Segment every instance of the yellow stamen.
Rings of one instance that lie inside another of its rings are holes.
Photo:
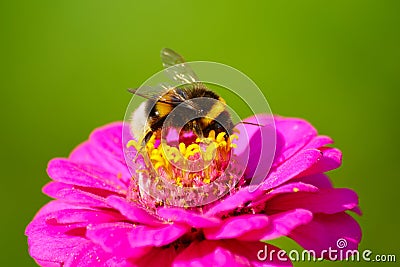
[[[161,162],[164,160],[160,154],[155,154],[151,156],[150,159],[154,161]]]
[[[238,140],[240,138],[235,134],[233,134],[229,136],[230,141],[233,141],[234,139]]]
[[[182,155],[183,153],[183,156],[186,152],[186,145],[184,143],[180,143],[179,145],[179,149]]]
[[[175,182],[176,182],[177,185],[181,187],[183,186],[182,181],[181,183],[181,178],[179,177],[177,177]]]
[[[180,162],[187,166],[185,161],[194,156],[198,155],[201,157],[198,159],[207,162],[230,159],[228,155],[231,149],[237,145],[232,143],[233,139],[238,139],[238,136],[234,134],[226,138],[227,133],[221,131],[217,136],[215,131],[211,130],[207,138],[197,138],[194,143],[187,145],[184,143],[179,143],[178,147],[172,147],[162,142],[159,146],[155,147],[157,134],[153,134],[145,146],[151,162],[151,163],[159,176],[162,172],[167,174],[170,179],[178,186],[193,186],[190,181],[202,181],[203,184],[210,184],[218,175],[218,170],[215,170],[216,165],[213,164],[199,171],[192,171],[184,169],[177,169],[171,164],[170,160],[176,163]],[[127,143],[127,147],[133,146],[138,149],[142,143],[132,140]],[[199,144],[205,144],[205,150],[203,146]],[[139,151],[144,151],[142,147]]]
[[[137,141],[133,140],[132,140],[128,141],[128,142],[126,146],[127,148],[132,147],[136,148],[138,150],[139,145]]]
[[[165,166],[164,165],[164,163],[162,162],[156,162],[154,166],[154,169],[157,170],[161,167]]]
[[[208,138],[214,141],[215,139],[215,131],[213,130],[212,129],[209,133]]]
[[[219,133],[216,139],[217,142],[219,143],[225,140],[225,138],[224,138],[226,134],[225,132],[220,132],[222,133]]]

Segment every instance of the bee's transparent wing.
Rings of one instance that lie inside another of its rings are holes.
[[[163,98],[164,94],[168,92],[173,87],[169,85],[165,84],[159,84],[161,85],[153,86],[142,86],[138,88],[132,89],[128,89],[129,92],[136,95],[140,96],[144,98],[156,101],[163,102],[169,104],[176,104],[182,102],[180,101],[174,101],[169,99],[169,100]]]
[[[195,73],[186,63],[183,57],[174,51],[168,48],[161,49],[161,57],[163,65],[168,75],[171,79],[184,84],[199,83],[199,79]]]

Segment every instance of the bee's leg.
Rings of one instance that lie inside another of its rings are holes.
[[[152,136],[153,134],[152,130],[151,132],[150,130],[144,137],[142,141],[142,147],[145,147],[148,142]]]
[[[133,160],[136,161],[140,153],[141,155],[144,151],[145,152],[146,145],[152,136],[153,134],[154,133],[150,131],[136,143],[139,144],[135,147],[136,149],[136,154]]]
[[[196,121],[193,121],[193,128],[194,132],[198,137],[198,138],[202,139],[204,138],[204,134],[203,131],[200,126]]]

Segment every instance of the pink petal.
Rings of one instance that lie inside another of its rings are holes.
[[[277,253],[274,254],[272,261],[267,257],[265,261],[261,261],[256,257],[259,252],[263,253],[263,252],[267,247],[267,251],[275,250],[277,252],[279,249],[271,245],[260,242],[248,242],[232,240],[212,241],[205,240],[205,241],[193,243],[176,257],[173,263],[172,267],[199,267],[204,266],[223,267],[227,266],[231,267],[242,266],[252,266],[256,267],[267,266],[292,266],[290,260],[286,257],[282,257],[281,261],[276,257]]]
[[[53,200],[43,206],[34,217],[34,221],[37,218],[55,211],[72,208],[82,208],[77,205],[72,205],[74,204],[69,203],[59,200]]]
[[[101,169],[95,167],[91,165],[81,165],[73,163],[68,160],[64,159],[54,159],[49,162],[47,171],[49,175],[53,180],[64,183],[86,187],[91,187],[116,193],[121,194],[125,194],[127,189],[126,185],[118,179],[116,174],[108,173]]]
[[[358,206],[353,208],[350,210],[360,216],[362,215],[362,211]]]
[[[95,166],[101,166],[101,168],[110,173],[113,173],[117,175],[119,179],[125,183],[123,184],[129,184],[131,176],[124,160],[124,158],[119,158],[112,156],[105,155],[104,151],[94,145],[93,142],[86,141],[73,150],[69,157],[69,160],[75,163],[82,164],[87,164]]]
[[[332,144],[333,142],[333,141],[330,137],[320,135],[322,136],[317,136],[310,140],[302,149],[316,148],[320,148],[329,144]]]
[[[58,235],[64,232],[78,228],[86,227],[87,223],[83,220],[79,220],[71,224],[57,224],[56,216],[66,210],[66,211],[75,209],[79,210],[83,207],[72,206],[74,205],[65,204],[60,201],[56,200],[48,203],[35,215],[34,219],[30,222],[26,228],[25,233],[28,237],[29,236],[37,234],[42,235]],[[59,221],[64,222],[63,219]]]
[[[206,213],[207,216],[212,216],[233,210],[244,205],[246,202],[250,202],[256,199],[262,195],[264,191],[260,190],[254,190],[255,187],[244,187],[246,188],[241,188],[240,190],[229,196],[228,196],[224,199],[222,199],[209,209]]]
[[[217,267],[221,266],[240,267],[244,267],[251,266],[250,261],[244,257],[234,254],[230,251],[222,247],[216,246],[210,251],[209,242],[201,242],[197,244],[195,242],[194,245],[188,248],[182,253],[174,260],[174,267],[187,267],[194,266],[192,267],[209,266]]]
[[[206,215],[201,215],[194,212],[189,211],[179,208],[168,208],[164,207],[158,209],[157,214],[167,220],[175,222],[184,223],[192,227],[199,228],[204,228],[219,225],[220,221],[219,219],[213,217],[209,217]]]
[[[167,224],[163,227],[159,227],[137,226],[131,231],[128,236],[131,244],[136,247],[155,246],[160,247],[171,243],[186,233],[190,228],[176,224]]]
[[[39,260],[35,259],[36,263],[40,266],[45,267],[61,267],[62,265],[61,263],[57,262],[43,260]]]
[[[236,129],[240,132],[238,133],[239,139],[234,142],[238,145],[234,153],[238,155],[238,164],[245,167],[246,169],[244,176],[246,178],[252,178],[251,185],[258,185],[263,180],[270,169],[274,158],[276,134],[273,118],[269,115],[262,114],[245,119],[244,121],[264,125],[262,127],[246,124],[237,124]]]
[[[112,257],[105,262],[105,266],[110,267],[138,267],[137,265],[132,262],[132,260],[124,258],[122,258]]]
[[[55,266],[64,266],[63,263],[67,261],[70,255],[74,248],[80,246],[88,240],[80,237],[66,237],[68,236],[60,237],[52,237],[43,235],[41,236],[36,236],[28,237],[29,251],[30,256],[39,262],[46,262],[50,263],[43,266],[53,266],[55,262],[59,264]]]
[[[94,267],[101,266],[105,266],[105,264],[112,256],[112,255],[104,251],[101,247],[90,242],[82,242],[79,247],[75,247],[72,251],[71,255],[68,258],[64,266],[67,267],[76,267],[89,266]]]
[[[69,159],[73,162],[81,164],[101,165],[99,159],[101,159],[101,155],[100,157],[101,152],[92,145],[89,141],[85,141],[77,146],[69,155]]]
[[[316,251],[318,257],[320,257],[322,250],[335,249],[343,251],[343,256],[347,250],[353,250],[358,248],[358,245],[361,239],[361,229],[357,222],[352,217],[342,211],[341,213],[331,214],[315,214],[313,221],[306,225],[302,225],[291,232],[289,236],[307,250],[312,250]],[[345,239],[347,244],[343,249],[338,249],[337,242],[341,239]]]
[[[78,146],[71,154],[69,158],[72,161],[78,163],[88,163],[92,165],[102,166],[107,171],[111,173],[115,173],[124,183],[128,185],[131,177],[126,165],[123,151],[122,136],[122,132],[125,131],[128,139],[129,137],[129,131],[126,131],[126,127],[124,128],[122,122],[115,122],[96,129],[91,134],[89,140]]]
[[[322,155],[320,151],[316,149],[306,149],[308,150],[303,150],[298,153],[285,162],[281,165],[274,171],[269,174],[262,185],[262,188],[266,190],[275,187],[284,183],[295,177],[301,173],[305,172],[309,168],[314,165],[317,161],[321,159]]]
[[[301,225],[309,223],[312,219],[312,213],[309,211],[300,209],[296,209],[291,211],[279,213],[273,215],[269,215],[268,218],[269,224],[265,227],[256,227],[245,229],[248,231],[236,231],[240,233],[236,238],[238,240],[249,241],[270,240],[284,236],[286,236],[294,229]]]
[[[293,179],[293,181],[297,181],[312,185],[316,187],[321,189],[326,188],[333,188],[333,185],[331,181],[328,176],[322,173],[317,173],[319,174],[316,174],[305,176],[300,177],[296,179]]]
[[[310,222],[312,218],[312,214],[310,211],[299,209],[267,216],[262,214],[249,215],[245,215],[234,217],[224,220],[220,227],[204,229],[204,233],[207,239],[215,240],[218,239],[225,239],[234,238],[238,240],[248,241],[271,240],[289,234],[294,229],[300,225],[305,224]]]
[[[312,185],[301,182],[294,182],[292,183],[288,183],[278,187],[268,192],[269,197],[270,196],[274,196],[285,193],[302,192],[314,192],[318,191],[318,188]]]
[[[96,147],[99,148],[108,156],[113,157],[117,159],[123,160],[124,156],[122,146],[122,138],[123,124],[120,122],[116,122],[96,129],[91,133],[89,141]]]
[[[161,224],[162,222],[153,215],[149,213],[149,212],[138,206],[133,203],[129,202],[123,198],[121,197],[115,196],[111,196],[106,199],[106,203],[120,212],[120,213],[133,222],[148,225],[154,225],[156,226]]]
[[[312,185],[303,183],[301,182],[292,182],[294,183],[289,183],[278,187],[274,189],[269,191],[261,197],[254,201],[248,206],[251,207],[257,207],[257,206],[265,204],[268,200],[273,198],[279,195],[287,193],[302,192],[314,192],[318,191],[318,188]]]
[[[203,230],[205,235],[207,239],[212,240],[236,238],[245,234],[249,232],[267,228],[270,224],[268,217],[266,215],[258,214],[252,215],[254,214],[246,214],[248,215],[243,215],[226,219],[222,222],[220,226],[212,228],[208,228]],[[259,238],[255,240],[260,240]]]
[[[354,191],[344,188],[335,188],[333,189],[322,189],[317,192],[299,192],[278,196],[269,201],[267,205],[267,210],[291,210],[297,208],[306,209],[314,213],[323,213],[332,214],[352,209],[358,205],[358,196]]]
[[[274,164],[275,165],[287,160],[291,157],[298,152],[316,136],[317,132],[313,126],[308,122],[302,119],[292,118],[287,118],[275,116],[275,122],[277,133],[277,146],[275,159]]]
[[[62,209],[64,210],[54,211],[46,215],[46,221],[52,224],[61,224],[84,223],[90,224],[94,223],[100,223],[104,222],[117,221],[125,219],[123,216],[118,213],[112,211],[102,210],[78,209]]]
[[[152,248],[148,247],[137,247],[131,244],[128,237],[133,230],[136,226],[132,224],[121,222],[115,223],[106,223],[93,226],[88,226],[86,236],[96,244],[100,245],[104,250],[104,251],[108,252],[117,257],[121,257],[125,258],[130,257],[138,258],[148,252]]]
[[[174,246],[168,246],[163,248],[153,247],[151,251],[136,261],[134,262],[135,266],[136,267],[171,267],[174,260],[177,254],[176,250],[175,250]]]
[[[304,171],[304,172],[298,177],[311,175],[325,172],[338,168],[341,164],[342,158],[342,154],[340,150],[335,148],[331,148],[327,147],[328,148],[321,148],[322,155],[321,159],[317,162],[310,168],[309,169]]]
[[[42,189],[43,193],[53,198],[61,199],[67,202],[72,203],[76,205],[80,205],[92,207],[109,207],[105,202],[105,198],[102,197],[95,194],[90,193],[80,189],[76,186],[62,183],[58,182],[50,182]]]
[[[65,226],[66,225],[50,225],[46,223],[46,214],[36,217],[27,227],[25,233],[28,237],[29,253],[34,259],[38,261],[62,263],[66,261],[75,247],[79,247],[82,243],[88,241],[81,235],[70,235],[67,233],[84,229],[84,224],[77,224]]]
[[[298,209],[290,211],[276,214],[269,216],[269,218],[273,227],[267,232],[261,232],[260,240],[271,240],[279,237],[286,236],[292,231],[298,227],[307,224],[311,221],[313,217],[312,213],[306,210]],[[255,237],[246,236],[242,239],[248,240],[247,239],[253,238]]]

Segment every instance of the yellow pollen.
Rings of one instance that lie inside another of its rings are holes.
[[[180,143],[179,145],[179,149],[181,153],[181,154],[185,154],[186,152],[186,147],[184,143]]]
[[[128,141],[128,142],[126,146],[127,148],[132,147],[133,147],[138,150],[139,146],[140,147],[137,141],[133,140],[132,140]]]
[[[226,138],[224,138],[226,134],[225,132],[220,132],[222,133],[219,133],[216,139],[217,143],[219,143],[226,140],[224,139]]]
[[[156,162],[154,166],[154,169],[157,170],[161,167],[165,166],[164,165],[164,163],[162,162]]]
[[[175,181],[178,186],[182,187],[183,185],[181,181],[181,179],[179,176],[175,179],[177,180]]]
[[[162,156],[159,154],[151,153],[153,154],[150,158],[151,160],[159,162],[162,162],[163,160]]]
[[[208,138],[214,141],[215,139],[215,131],[213,130],[212,129],[209,133],[209,134]]]
[[[158,175],[167,175],[169,179],[178,186],[182,187],[187,186],[192,186],[193,180],[205,184],[210,184],[218,175],[220,165],[218,163],[209,165],[200,171],[193,171],[176,168],[174,164],[171,165],[172,162],[185,164],[182,166],[188,166],[191,157],[196,157],[196,161],[201,159],[203,162],[222,161],[229,160],[230,150],[237,146],[231,142],[235,139],[238,139],[238,136],[234,134],[226,138],[227,133],[221,132],[216,135],[215,131],[211,130],[207,138],[197,138],[194,143],[187,145],[185,143],[181,142],[178,147],[172,147],[163,142],[156,147],[156,134],[155,132],[146,144],[145,149],[149,156],[152,165]],[[140,142],[132,140],[127,143],[127,147],[133,146],[139,151],[143,151],[143,147],[139,150],[140,146]]]
[[[295,187],[293,188],[293,192],[299,192],[299,188]]]

